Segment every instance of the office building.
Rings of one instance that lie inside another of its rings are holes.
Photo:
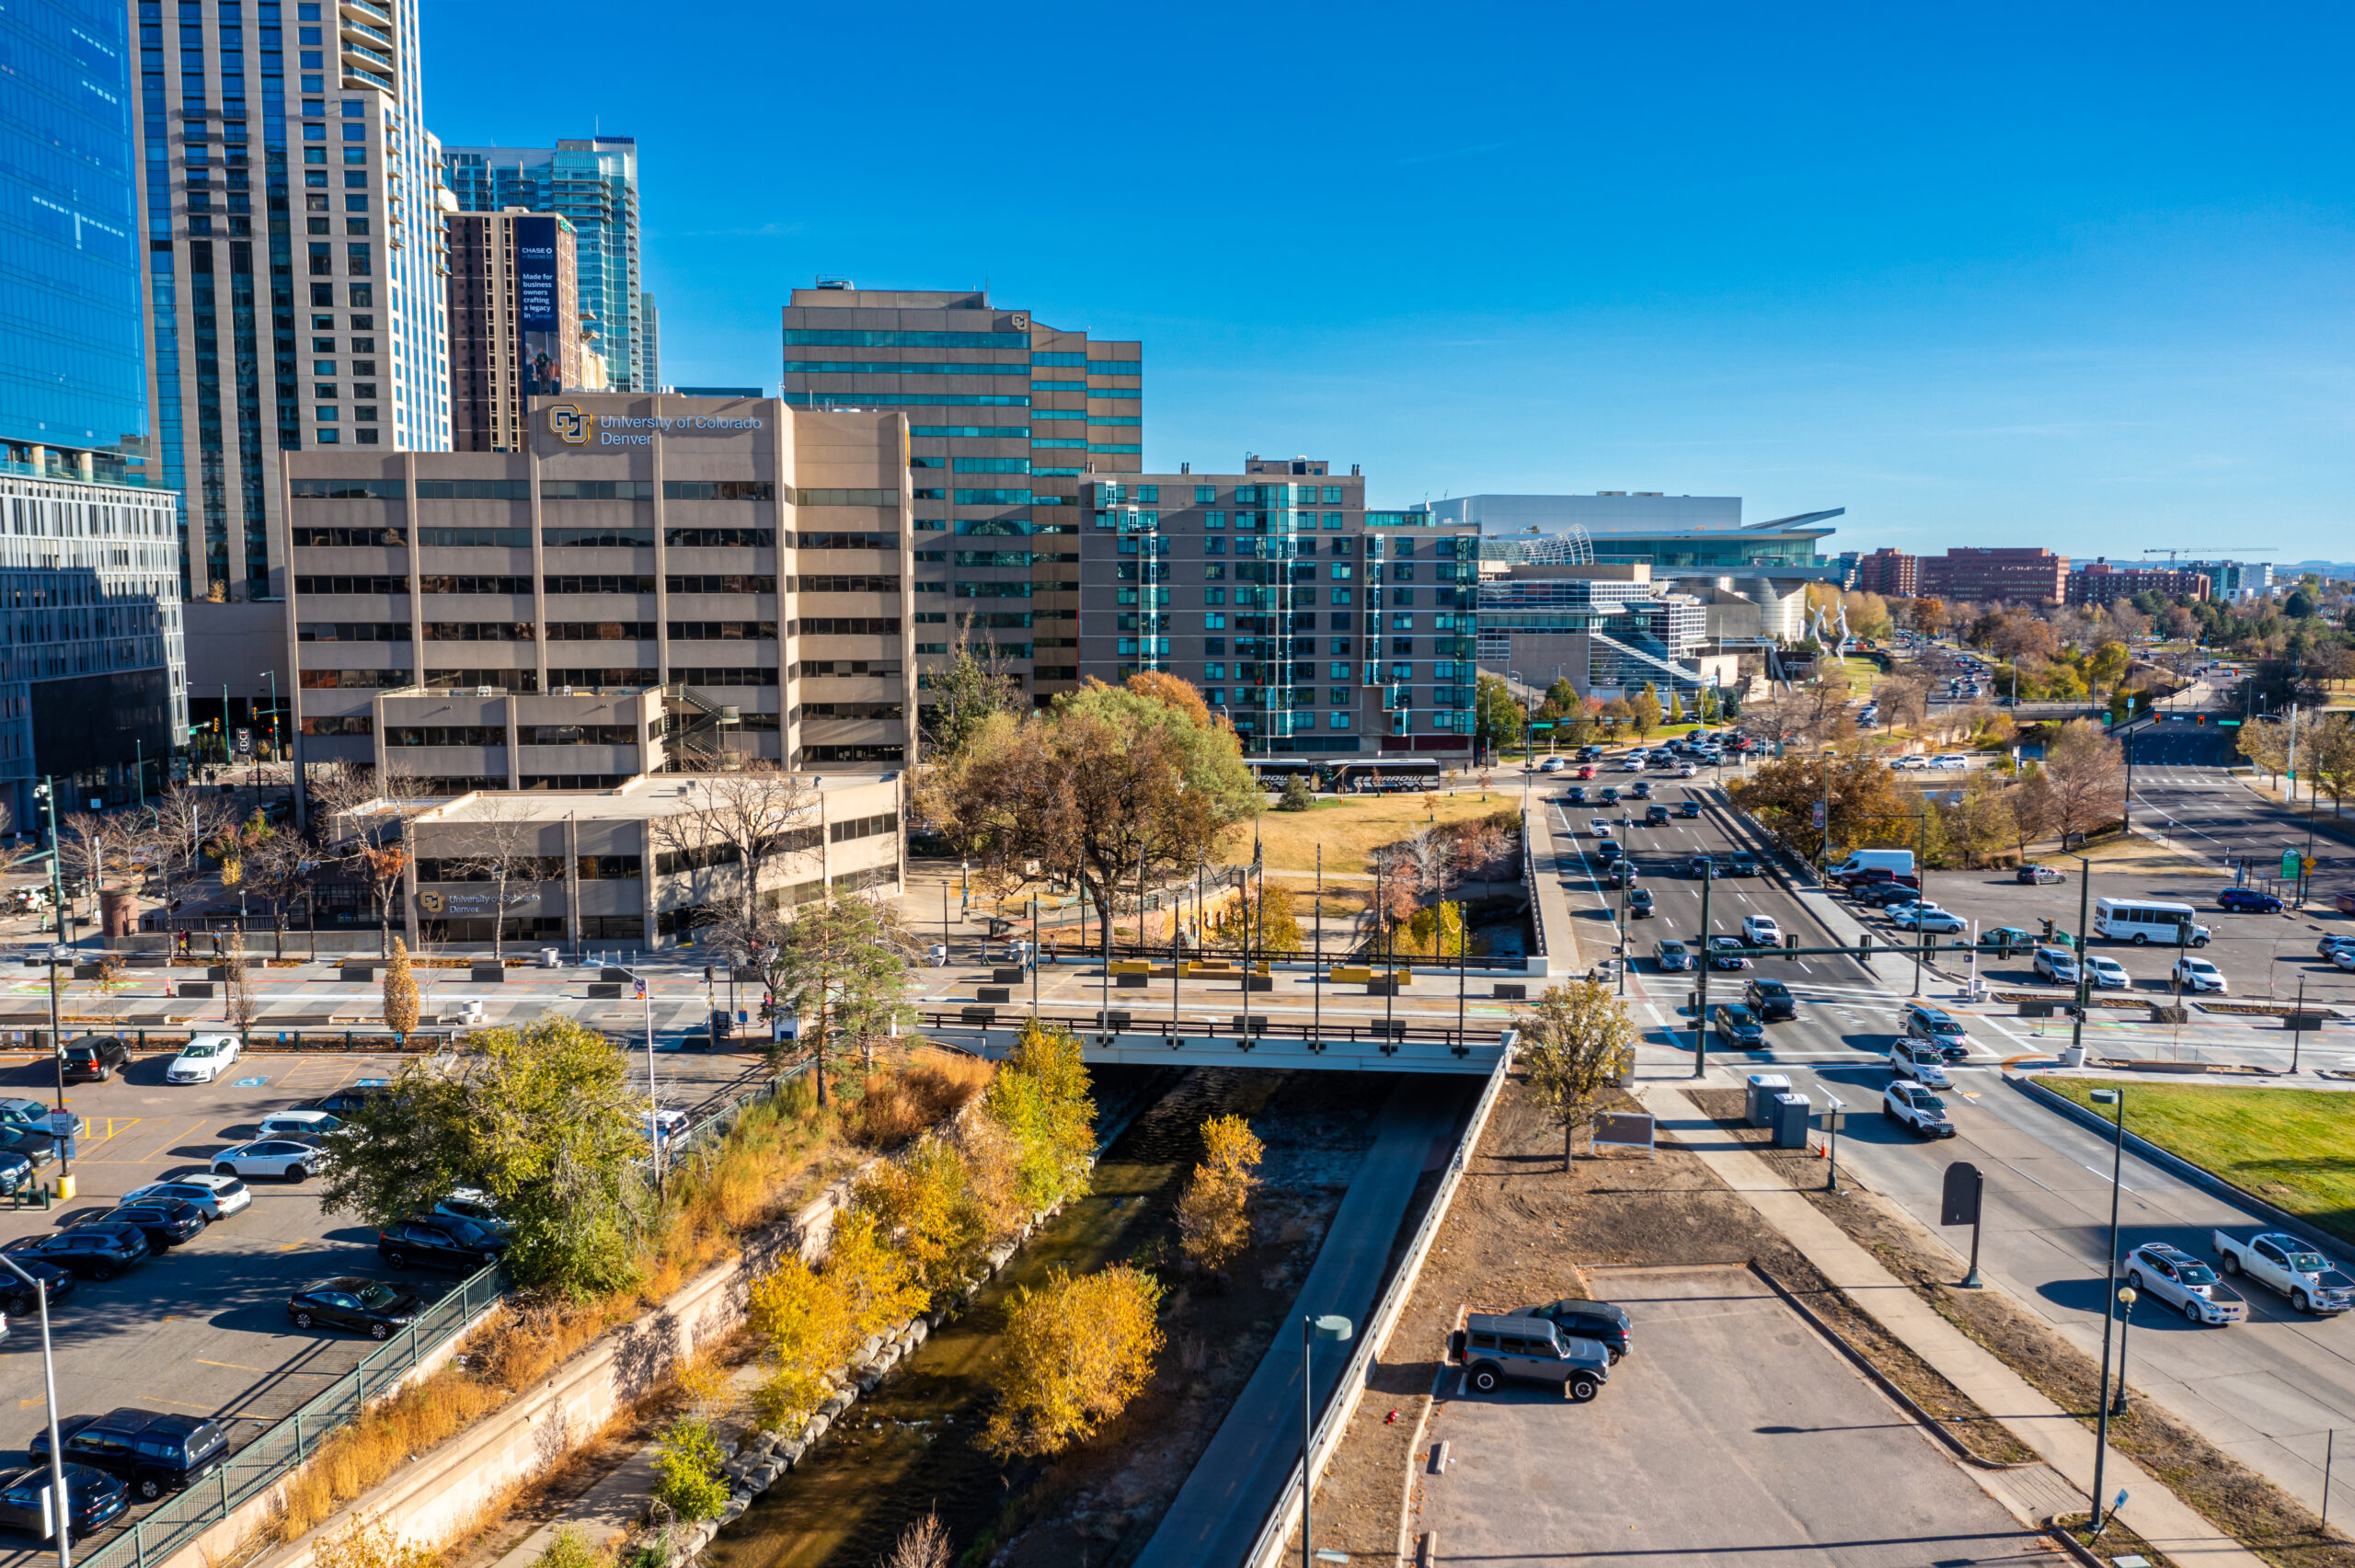
[[[1088,482],[1086,531],[1059,520],[1033,524],[1033,538],[988,540],[984,525],[959,526],[952,545],[1001,542],[1030,547],[1010,551],[950,549],[951,579],[930,602],[946,610],[918,627],[917,655],[936,662],[962,640],[1033,662],[1043,685],[1092,677],[1115,684],[1142,670],[1166,670],[1197,685],[1212,709],[1231,720],[1252,756],[1447,756],[1470,750],[1475,686],[1474,605],[1477,534],[1468,527],[1440,527],[1428,513],[1366,511],[1361,474],[1335,475],[1326,460],[1250,458],[1235,475],[1161,474]],[[979,568],[1000,564],[1053,572],[1078,582],[1078,617],[1050,620],[1017,601],[981,608]],[[1075,653],[1050,651],[1042,635],[1075,633]]]
[[[292,560],[286,664],[294,668],[298,759],[306,768],[341,759],[391,768],[414,793],[455,794],[476,789],[602,791],[654,772],[752,756],[825,772],[900,769],[913,760],[914,672],[905,641],[916,614],[907,567],[914,509],[900,414],[793,409],[775,401],[592,394],[535,402],[526,449],[511,453],[301,452],[285,459]]]
[[[2146,592],[2206,601],[2211,596],[2211,587],[2208,575],[2191,567],[2160,567],[2138,565],[2115,566],[2099,557],[2096,562],[2077,567],[2069,573],[2066,585],[2067,603],[2079,606],[2106,605]]]
[[[640,295],[640,366],[649,390],[664,390],[661,373],[660,336],[660,320],[654,294],[642,292]]]
[[[2202,574],[2209,579],[2215,598],[2237,603],[2269,596],[2274,588],[2274,568],[2270,563],[2231,560],[2186,560],[2175,564],[2177,569]]]
[[[660,383],[647,356],[643,318],[647,297],[641,290],[638,177],[634,138],[599,135],[585,139],[559,139],[552,148],[444,148],[444,176],[459,210],[490,213],[513,209],[564,216],[576,235],[580,315],[586,347],[600,361],[586,378],[594,389],[651,393]]]
[[[2066,600],[2069,558],[2039,547],[1950,547],[1943,555],[1917,557],[1916,572],[1919,595],[1946,601],[1984,603],[2057,603]]]
[[[575,239],[569,221],[558,215],[536,215],[515,210],[499,213],[448,214],[448,313],[454,408],[454,450],[470,452],[520,452],[527,447],[529,399],[581,391],[582,350],[578,306]]]
[[[1878,594],[1885,598],[1912,598],[1920,596],[1918,558],[1891,548],[1885,547],[1855,558],[1855,571],[1850,584],[1855,590]]]
[[[854,406],[903,412],[909,420],[919,543],[909,570],[933,646],[952,642],[956,629],[1020,631],[1007,668],[1042,704],[1075,681],[1078,663],[1078,539],[1091,476],[1139,474],[1142,463],[1142,345],[1046,326],[1026,310],[994,308],[985,293],[858,290],[844,279],[794,292],[783,315],[783,401],[802,407]],[[1001,540],[1005,548],[961,548],[968,539]]]
[[[1721,680],[1729,684],[1733,665],[1717,668],[1703,658],[1709,635],[1709,607],[1700,596],[1680,591],[1643,564],[1599,563],[1588,565],[1523,564],[1482,580],[1477,589],[1478,660],[1490,673],[1517,679],[1519,684],[1540,690],[1566,678],[1582,696],[1606,701],[1633,695],[1650,683],[1664,702],[1671,691],[1690,698],[1704,686]]]
[[[1679,572],[1716,575],[1745,569],[1810,569],[1829,576],[1832,566],[1820,555],[1820,544],[1835,531],[1825,524],[1845,511],[1838,508],[1744,525],[1740,498],[1672,496],[1659,492],[1606,492],[1586,495],[1474,495],[1429,503],[1425,509],[1444,524],[1476,526],[1491,558],[1536,564],[1642,564],[1660,575]]]

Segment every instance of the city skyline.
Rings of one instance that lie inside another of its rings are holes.
[[[1139,212],[1086,246],[940,153],[976,125],[965,103],[915,101],[876,118],[831,78],[812,80],[796,116],[817,130],[853,118],[882,162],[918,173],[880,196],[863,159],[711,159],[696,34],[629,13],[638,65],[626,97],[567,112],[636,138],[646,164],[646,285],[669,305],[666,381],[777,385],[770,318],[790,288],[842,274],[870,289],[989,288],[1097,336],[1144,340],[1159,370],[1149,469],[1223,466],[1272,441],[1345,462],[1379,458],[1373,504],[1404,506],[1449,494],[1647,489],[1745,497],[1754,517],[1844,505],[1840,547],[1926,549],[1981,536],[2116,558],[2123,541],[2213,553],[2220,527],[2275,560],[2328,556],[2347,517],[2336,258],[2348,227],[2339,150],[2315,120],[2329,92],[2296,87],[2344,22],[2315,12],[2288,63],[2258,31],[2218,40],[2153,12],[2124,35],[2090,18],[2039,21],[2036,51],[2015,50],[1999,17],[1948,26],[1845,9],[1793,24],[1722,8],[1666,21],[1499,8],[1430,39],[1400,11],[1355,18],[1193,13],[1168,38],[1095,37],[1099,59],[1231,37],[1320,60],[1237,119],[1223,94],[1152,92],[1123,136],[1064,154],[1088,213]],[[550,132],[543,109],[494,89],[496,64],[527,43],[521,12],[467,16],[467,50],[433,50],[432,122],[450,143],[535,142]],[[732,24],[738,48],[825,55],[846,39],[846,17],[746,16]],[[901,68],[909,82],[953,72],[954,35],[913,20]],[[1456,76],[1482,84],[1475,99],[1421,94]],[[623,14],[592,0],[584,25]]]

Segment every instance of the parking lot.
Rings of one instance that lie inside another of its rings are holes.
[[[1437,1532],[1433,1563],[1573,1562],[1636,1568],[1671,1554],[1716,1563],[1962,1568],[1966,1565],[2050,1563],[2054,1553],[1746,1268],[1598,1271],[1593,1286],[1630,1312],[1633,1347],[1592,1403],[1570,1404],[1558,1389],[1515,1385],[1490,1396],[1459,1395],[1453,1378],[1428,1428],[1427,1442],[1446,1442],[1451,1460],[1442,1477],[1416,1471],[1413,1530]]]
[[[400,1278],[431,1302],[456,1283],[457,1276],[419,1268],[394,1276],[376,1257],[374,1227],[320,1212],[316,1184],[251,1182],[252,1206],[104,1285],[82,1279],[52,1316],[60,1414],[100,1413],[120,1405],[220,1417],[238,1447],[347,1372],[374,1346],[361,1334],[294,1330],[284,1309],[290,1292],[319,1277],[352,1272]],[[396,1075],[403,1059],[359,1053],[249,1053],[213,1084],[166,1084],[167,1052],[140,1056],[114,1081],[69,1088],[66,1104],[88,1127],[72,1162],[79,1195],[49,1209],[0,1207],[0,1242],[103,1215],[126,1190],[166,1175],[205,1169],[211,1153],[250,1135],[259,1116],[343,1087]],[[38,1323],[30,1317],[13,1321],[0,1349],[0,1414],[14,1414],[16,1425],[0,1427],[0,1462],[23,1463],[25,1447],[46,1415]],[[757,1057],[663,1054],[657,1069],[664,1104],[695,1110],[720,1101],[758,1066]],[[54,1074],[48,1058],[0,1055],[0,1095],[52,1099]],[[40,1546],[28,1533],[0,1530],[0,1568]]]

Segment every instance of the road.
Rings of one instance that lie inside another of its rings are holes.
[[[2080,1345],[2098,1353],[2100,1281],[2108,1236],[2108,1150],[2096,1139],[2001,1082],[2000,1059],[2051,1050],[2061,1042],[2000,1006],[1962,1003],[1954,977],[1927,972],[1924,995],[1963,1019],[1973,1046],[1949,1098],[1961,1135],[1951,1143],[1922,1145],[1887,1129],[1875,1112],[1890,1074],[1882,1062],[1913,985],[1912,960],[1891,954],[1868,969],[1848,956],[1765,960],[1751,973],[1788,979],[1798,1001],[1798,1018],[1769,1026],[1771,1050],[1752,1056],[1711,1052],[1729,1079],[1772,1066],[1821,1104],[1832,1093],[1861,1114],[1849,1116],[1841,1152],[1866,1183],[1935,1219],[1937,1184],[1948,1161],[1970,1158],[1989,1171],[1991,1205],[1982,1266]],[[2150,1320],[2136,1328],[2133,1383],[2295,1495],[2316,1499],[2325,1430],[2355,1428],[2355,1319],[2300,1321],[2280,1303],[2257,1299],[2251,1324],[2209,1332]],[[1733,850],[1727,814],[1716,807],[1701,819],[1633,833],[1627,841],[1660,901],[1660,918],[1640,923],[1629,1001],[1648,1032],[1645,1060],[1690,1062],[1691,1019],[1680,1013],[1692,977],[1660,974],[1650,957],[1657,937],[1699,935],[1701,885],[1668,870],[1693,852]],[[2124,1224],[2129,1243],[2161,1236],[2205,1250],[2211,1227],[2262,1229],[2253,1217],[2129,1160]],[[1807,944],[1828,941],[1794,893],[1775,875],[1713,884],[1710,930],[1738,933],[1743,913],[1769,913]],[[2285,1034],[2276,1026],[2207,1021],[2179,1032],[2218,1054],[2260,1056],[2286,1066]],[[1587,952],[1607,951],[1606,889],[1589,880],[1572,887],[1572,904]],[[2097,1049],[2154,1056],[2169,1030],[2107,1024],[2089,1027]],[[2100,944],[2144,978],[2164,970],[2165,959],[2145,951]],[[2270,931],[2281,917],[2217,916],[2221,930]],[[1714,975],[1711,998],[1737,999],[1745,973]],[[2336,1059],[2350,1042],[2336,1029],[2306,1044]],[[2076,887],[2016,890],[2067,900],[2073,916]],[[2026,972],[1998,966],[1987,972],[2005,981]],[[2355,1504],[2343,1481],[2334,1505]]]

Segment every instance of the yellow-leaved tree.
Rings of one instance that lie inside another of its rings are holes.
[[[832,1391],[827,1373],[845,1361],[863,1336],[854,1333],[854,1314],[848,1294],[834,1277],[813,1270],[796,1253],[753,1286],[749,1303],[750,1325],[764,1341],[771,1373],[755,1393],[755,1406],[764,1428],[786,1428],[812,1413]]]
[[[984,1221],[964,1162],[956,1146],[939,1139],[924,1139],[899,1159],[881,1162],[857,1183],[851,1207],[874,1217],[883,1237],[905,1257],[915,1283],[928,1294],[936,1294],[960,1281],[993,1238],[985,1233]]]
[[[1076,1277],[1057,1267],[1040,1289],[1018,1288],[1006,1307],[1006,1326],[995,1368],[998,1402],[977,1442],[983,1450],[1001,1459],[1051,1456],[1095,1434],[1146,1386],[1164,1340],[1156,1316],[1163,1288],[1149,1275],[1121,1264]]]
[[[1204,1270],[1218,1270],[1250,1243],[1249,1201],[1259,1184],[1258,1171],[1265,1148],[1243,1117],[1230,1115],[1207,1118],[1200,1127],[1205,1152],[1179,1202],[1178,1211],[1181,1242],[1186,1256]]]
[[[383,1008],[385,1024],[389,1030],[402,1034],[413,1031],[417,1026],[419,1015],[419,995],[408,955],[402,939],[393,939],[392,956],[386,966],[383,982]]]
[[[1028,1020],[1008,1057],[994,1078],[984,1099],[984,1110],[1010,1133],[1018,1148],[1017,1189],[1026,1211],[1035,1213],[1087,1191],[1095,1143],[1095,1109],[1081,1046],[1067,1027]]]
[[[929,1307],[929,1295],[915,1280],[909,1262],[883,1234],[874,1215],[852,1208],[842,1213],[835,1221],[824,1272],[844,1292],[856,1341],[892,1327]]]
[[[1578,980],[1548,988],[1528,1012],[1517,1015],[1513,1021],[1521,1035],[1516,1061],[1526,1073],[1533,1097],[1563,1129],[1565,1169],[1570,1168],[1574,1130],[1591,1118],[1630,1059],[1639,1035],[1624,1001],[1600,981]]]

